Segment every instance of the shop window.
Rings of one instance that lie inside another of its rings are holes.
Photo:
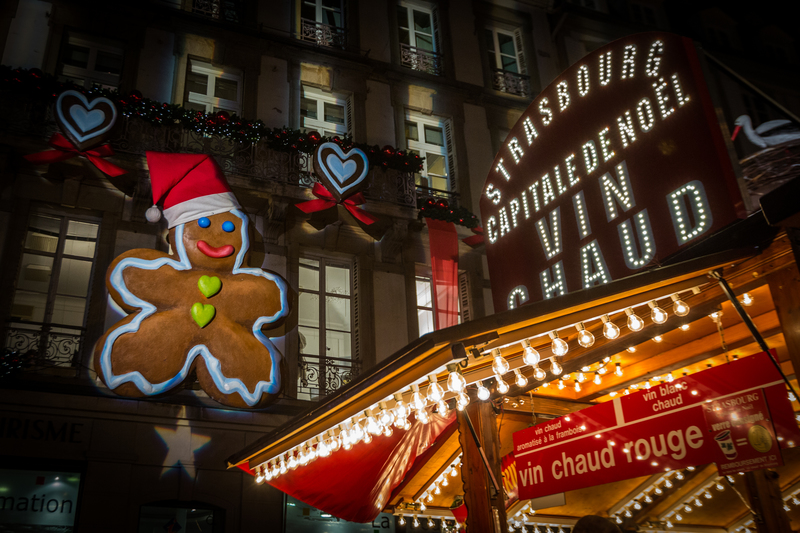
[[[343,48],[346,43],[346,36],[344,20],[344,8],[342,0],[297,0],[299,14],[298,25],[298,39],[312,42],[320,46],[336,47]]]
[[[241,114],[242,76],[240,72],[233,69],[215,67],[208,63],[190,59],[187,68],[184,108],[213,113],[223,110],[231,114]]]
[[[28,532],[47,531],[57,531],[67,533],[75,531],[76,516],[78,512],[81,477],[80,473],[63,471],[0,469],[1,488],[0,497],[0,531],[24,531]]]
[[[58,71],[58,78],[62,81],[71,81],[77,85],[83,87],[90,88],[96,85],[103,88],[112,89],[118,88],[123,65],[123,48],[121,43],[69,32],[61,49]]]
[[[314,87],[303,85],[301,91],[300,114],[300,125],[305,130],[316,130],[325,137],[352,135],[352,98],[340,94],[328,92]]]
[[[324,396],[348,383],[357,372],[360,360],[357,339],[357,280],[352,265],[324,258],[301,258],[299,266],[298,324],[299,348],[298,399],[311,400]]]
[[[49,366],[73,366],[82,340],[96,252],[99,224],[86,219],[41,212],[30,216],[13,298],[5,346],[31,356],[37,364]]]
[[[201,502],[166,501],[149,504],[140,508],[138,533],[167,532],[220,533],[225,531],[225,514],[224,509]]]
[[[440,36],[438,7],[400,2],[397,7],[398,30],[401,64],[405,67],[435,75],[443,75],[441,38]]]
[[[522,33],[520,29],[511,31],[495,28],[486,28],[485,35],[489,64],[492,71],[492,77],[493,89],[520,96],[531,96],[531,89],[523,49]]]
[[[419,155],[425,158],[422,171],[415,175],[417,185],[422,188],[422,194],[436,195],[437,192],[454,191],[455,165],[452,137],[452,126],[449,120],[412,114],[406,115],[405,124],[405,133],[408,151]]]
[[[418,275],[415,279],[416,297],[416,304],[418,323],[419,337],[436,330],[436,325],[435,309],[433,302],[433,295],[432,278]],[[459,283],[458,320],[459,324],[469,319],[469,315],[468,282],[466,277],[459,274]]]

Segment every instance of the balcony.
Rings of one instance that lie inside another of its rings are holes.
[[[343,28],[301,18],[301,24],[300,33],[297,37],[301,40],[313,43],[320,46],[339,48],[344,48],[346,44],[346,32]]]
[[[192,7],[192,12],[196,14],[224,22],[233,23],[239,23],[245,21],[245,15],[244,11],[245,3],[243,0],[193,0]]]
[[[349,383],[360,371],[360,363],[356,360],[300,354],[298,374],[298,383],[297,398],[303,400],[315,400],[331,393]]]
[[[138,118],[121,117],[109,142],[121,160],[127,154],[144,157],[145,151],[192,153],[202,153],[214,156],[227,175],[246,181],[241,186],[259,188],[269,183],[277,183],[289,186],[285,191],[287,195],[301,199],[303,194],[291,191],[291,187],[311,188],[317,179],[307,170],[312,168],[310,153],[278,151],[268,147],[265,141],[241,143],[221,136],[210,136],[184,129],[180,124],[168,124],[157,126]],[[0,122],[0,142],[8,142],[12,139],[37,138],[44,142],[58,129],[53,117],[52,107],[45,104],[28,102],[0,93],[0,111],[5,119]],[[370,184],[363,192],[367,199],[412,208],[416,207],[416,194],[413,173],[373,167],[367,180]],[[147,204],[151,202],[147,197],[149,191],[136,190]],[[135,176],[134,169],[129,168],[131,177]],[[118,163],[125,167],[125,162]]]
[[[401,60],[401,64],[405,67],[418,71],[438,76],[443,75],[443,59],[441,54],[425,50],[400,43]]]
[[[494,70],[492,75],[493,85],[493,89],[518,96],[527,97],[532,97],[530,81],[530,77],[512,72],[503,70]]]
[[[4,328],[3,340],[5,349],[18,353],[25,362],[23,372],[31,372],[53,374],[70,377],[76,377],[78,373],[80,360],[79,356],[84,337],[85,329],[72,326],[22,321],[9,321]]]

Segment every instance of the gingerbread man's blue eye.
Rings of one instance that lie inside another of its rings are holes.
[[[229,221],[225,221],[222,225],[222,229],[226,232],[232,232],[235,230],[235,226],[233,222]]]
[[[209,218],[205,217],[201,217],[203,218],[198,219],[198,225],[202,228],[207,228],[210,226],[210,222]]]

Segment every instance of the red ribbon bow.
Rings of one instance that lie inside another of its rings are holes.
[[[484,243],[484,232],[483,228],[479,226],[470,230],[476,235],[473,235],[462,239],[462,242],[472,247],[476,247]]]
[[[342,205],[350,212],[352,216],[366,225],[370,225],[377,221],[378,219],[357,206],[365,203],[365,199],[362,193],[357,193],[347,198],[337,202],[334,197],[321,183],[317,182],[313,187],[312,192],[318,199],[300,203],[295,205],[301,210],[306,213],[310,213],[324,210],[333,207],[338,204]]]
[[[78,156],[86,157],[92,163],[100,170],[111,177],[115,177],[126,173],[127,171],[103,159],[114,154],[113,150],[109,145],[105,144],[93,149],[84,151],[80,151],[71,144],[69,140],[59,133],[55,133],[47,143],[56,150],[50,150],[33,154],[25,155],[25,159],[34,164],[48,164],[63,161]]]

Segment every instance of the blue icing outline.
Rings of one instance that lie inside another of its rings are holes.
[[[258,381],[252,394],[240,379],[225,377],[221,370],[221,363],[204,344],[194,345],[189,351],[185,362],[179,373],[169,380],[156,384],[150,383],[138,370],[117,376],[112,373],[111,358],[114,344],[121,334],[138,332],[142,322],[157,311],[155,306],[131,293],[125,284],[122,273],[128,267],[155,270],[166,265],[180,271],[192,269],[183,241],[184,223],[175,227],[175,246],[180,262],[168,257],[151,260],[136,258],[127,258],[120,261],[111,273],[110,283],[128,306],[141,308],[141,312],[130,322],[110,331],[106,339],[100,357],[100,362],[107,386],[112,390],[130,381],[144,394],[150,396],[166,392],[186,379],[193,361],[198,355],[202,356],[217,388],[224,393],[238,393],[248,406],[256,405],[264,393],[276,394],[280,387],[280,361],[283,356],[261,329],[263,325],[272,323],[288,315],[288,290],[284,280],[259,268],[242,268],[245,253],[249,249],[248,218],[241,210],[235,209],[229,211],[243,221],[240,229],[242,245],[236,257],[232,274],[254,275],[272,281],[278,286],[281,296],[281,309],[272,316],[260,316],[255,322],[252,329],[253,336],[266,347],[272,360],[271,381]]]

